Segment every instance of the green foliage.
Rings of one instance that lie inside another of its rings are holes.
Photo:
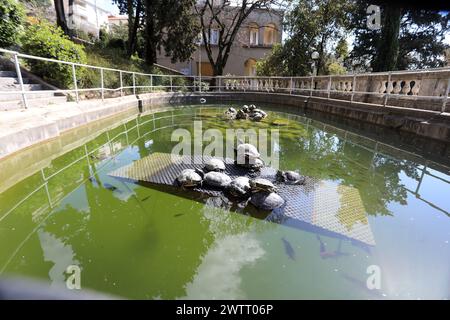
[[[331,61],[327,64],[326,68],[327,70],[327,74],[332,75],[342,75],[347,73],[347,71],[345,67],[340,63],[337,61]]]
[[[197,22],[197,18],[192,11],[195,1],[193,0],[152,0],[150,1],[145,1],[145,59],[149,64],[153,64],[157,62],[157,52],[164,48],[167,57],[171,57],[172,62],[183,61],[188,60],[196,48],[195,42],[200,30]]]
[[[75,62],[85,64],[87,60],[85,51],[83,46],[74,43],[68,39],[60,28],[54,26],[44,19],[37,24],[28,26],[22,39],[23,44],[22,49],[25,53],[41,57],[71,62]],[[72,87],[73,82],[72,69],[71,65],[43,61],[28,59],[27,63],[32,72],[42,77],[51,83],[62,88],[67,88]],[[81,79],[85,71],[84,68],[76,67],[77,79]]]
[[[288,37],[282,48],[274,47],[272,54],[257,66],[259,74],[270,75],[301,76],[311,74],[311,54],[315,51],[319,51],[319,58],[317,62],[317,66],[318,74],[327,74],[327,66],[330,55],[329,49],[334,40],[343,38],[346,29],[348,24],[347,17],[348,3],[344,0],[307,0],[299,2],[286,14],[285,31]],[[339,50],[344,50],[344,42],[339,43]]]
[[[126,43],[128,56],[137,51],[150,65],[157,63],[157,53],[164,49],[166,56],[171,57],[172,62],[181,61],[186,61],[196,49],[195,40],[199,32],[197,18],[193,13],[194,0],[112,0],[118,7],[121,13],[128,15],[127,34],[125,38],[125,29],[117,30],[122,34],[119,39],[123,39]]]
[[[136,55],[127,58],[124,48],[110,48],[104,49],[98,42],[97,45],[86,47],[87,59],[87,64],[95,66],[99,66],[122,70],[132,71],[142,73],[161,75],[161,77],[154,77],[153,85],[157,91],[159,86],[169,86],[170,80],[166,73],[156,67],[152,67],[146,64],[144,60]],[[80,80],[80,88],[96,88],[100,87],[100,74],[99,70],[91,69],[87,68]],[[120,87],[120,73],[111,71],[104,71],[104,88],[116,88]],[[135,79],[138,86],[150,86],[150,77],[137,75]],[[174,77],[172,85],[182,87],[188,85],[185,78]],[[123,73],[123,86],[132,86],[132,75]],[[143,89],[137,91],[149,92],[149,89]]]
[[[289,71],[286,67],[285,60],[285,52],[281,44],[275,44],[272,49],[271,53],[263,59],[257,61],[256,66],[258,76],[277,76],[290,75]]]
[[[383,18],[386,14],[386,9],[388,5],[381,7],[381,13],[382,21],[381,30],[369,30],[366,25],[367,17],[366,9],[370,3],[369,1],[359,1],[353,0],[353,8],[349,10],[351,18],[351,26],[354,31],[355,39],[352,52],[350,54],[350,58],[354,67],[361,70],[382,69],[395,69],[400,70],[411,69],[440,67],[444,65],[444,50],[449,47],[445,42],[445,36],[450,30],[450,13],[443,11],[405,9],[401,9],[399,24],[396,25],[397,30],[391,30],[398,32],[398,48],[396,49],[397,44],[393,43],[389,44],[389,38],[383,35],[383,29],[393,28],[393,25]],[[395,48],[394,53],[397,57],[395,65],[386,68],[379,64],[385,62],[390,62],[380,56],[386,56],[385,50],[388,48]],[[377,61],[377,56],[381,57]],[[389,31],[385,30],[384,34]]]
[[[126,43],[128,39],[128,35],[127,26],[123,25],[117,26],[118,25],[113,25],[110,31],[105,30],[104,28],[100,29],[99,35],[99,39],[96,41],[96,45],[104,49],[112,48],[113,49],[122,49],[124,52],[126,49]]]
[[[12,46],[18,42],[24,20],[25,15],[23,6],[19,3],[13,0],[0,0],[0,48],[6,48]]]
[[[335,53],[336,58],[339,59],[343,60],[347,58],[349,54],[347,41],[343,38],[341,38],[338,42],[336,46]]]

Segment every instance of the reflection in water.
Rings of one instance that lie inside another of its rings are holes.
[[[72,265],[76,265],[80,267],[79,261],[75,259],[75,254],[71,245],[69,244],[65,244],[63,240],[59,239],[55,236],[48,232],[39,229],[37,232],[39,238],[45,261],[52,262],[53,265],[50,269],[48,275],[51,281],[51,285],[56,287],[60,287],[65,284],[65,272],[68,266]]]
[[[186,285],[186,296],[181,299],[189,298],[196,299],[244,299],[249,298],[240,287],[242,282],[240,275],[241,269],[245,267],[250,266],[263,257],[265,252],[261,247],[259,241],[252,237],[252,235],[247,233],[230,235],[218,238],[202,259],[202,263],[198,268],[192,281]]]
[[[184,109],[165,117],[144,116],[111,130],[59,157],[37,161],[47,165],[0,194],[0,271],[43,277],[56,284],[64,280],[64,271],[68,264],[83,264],[84,286],[130,298],[173,297],[200,298],[312,298],[340,298],[349,296],[356,298],[387,298],[368,291],[364,285],[367,265],[378,264],[383,272],[382,292],[389,298],[448,298],[450,276],[448,170],[434,162],[377,141],[353,134],[307,118],[291,115],[288,126],[280,126],[280,144],[275,146],[280,153],[280,167],[290,170],[299,169],[302,174],[313,176],[319,181],[298,213],[303,209],[307,223],[298,228],[289,228],[295,219],[282,220],[280,225],[250,218],[246,210],[236,210],[243,214],[229,213],[230,205],[219,199],[210,199],[207,206],[179,197],[131,183],[124,183],[107,176],[108,172],[155,152],[171,152],[171,126],[190,128],[193,110]],[[217,118],[217,109],[206,108],[202,110],[194,109],[205,128],[216,127],[224,130],[234,124],[224,123]],[[349,240],[348,237],[377,245],[360,247],[361,241]],[[267,123],[250,124],[264,128]],[[84,201],[81,194],[87,194],[88,201]],[[15,178],[20,167],[10,176]],[[266,277],[275,272],[278,277]],[[270,116],[282,118],[280,114]]]
[[[260,243],[256,238],[252,230],[252,225],[247,226],[240,221],[235,220],[235,224],[230,227],[228,217],[234,213],[223,211],[218,203],[218,199],[216,197],[208,199],[203,210],[204,218],[209,221],[209,231],[214,237],[214,241],[210,246],[206,254],[202,257],[202,261],[196,271],[192,281],[185,285],[186,292],[186,296],[180,299],[244,299],[249,298],[241,288],[242,279],[240,273],[243,268],[251,266],[264,256],[265,252]]]

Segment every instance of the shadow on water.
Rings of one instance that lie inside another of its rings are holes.
[[[186,199],[190,200],[227,211],[246,215],[261,220],[286,226],[316,234],[320,241],[319,235],[348,241],[353,245],[362,249],[370,254],[371,245],[347,235],[327,229],[323,227],[315,225],[310,221],[303,221],[299,219],[286,216],[284,211],[285,205],[270,211],[261,210],[252,205],[248,200],[238,200],[227,197],[222,192],[218,195],[213,196],[190,189],[183,189],[177,186],[175,182],[171,185],[158,184],[142,181],[137,181],[121,177],[114,177],[123,182],[133,183],[144,187],[167,193]],[[321,258],[335,258],[348,255],[338,250],[329,253],[324,248],[321,252]],[[283,239],[288,257],[296,255],[290,249],[286,248],[287,242]],[[183,216],[186,213],[180,213],[173,216],[174,218]],[[308,213],[313,216],[313,211]],[[220,191],[218,188],[214,191]],[[137,199],[140,202],[145,201]],[[321,241],[321,249],[323,244]]]

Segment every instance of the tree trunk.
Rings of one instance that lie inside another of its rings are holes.
[[[384,19],[381,32],[381,40],[377,47],[377,53],[374,60],[373,67],[373,71],[377,72],[382,71],[387,71],[396,70],[399,50],[399,36],[401,16],[401,8],[393,6],[386,7],[383,12],[384,14]]]
[[[145,60],[147,64],[152,65],[157,62],[157,50],[156,46],[157,42],[155,38],[155,34],[156,30],[155,31],[154,8],[154,4],[152,0],[147,0],[145,7],[146,12],[145,43]]]
[[[131,37],[131,36],[134,24],[133,14],[134,10],[133,9],[133,0],[127,0],[127,5],[128,23],[128,40],[130,43]]]
[[[63,31],[66,35],[70,35],[70,32],[68,27],[66,18],[65,14],[64,5],[64,1],[62,0],[54,0],[55,10],[56,12],[57,24]]]
[[[132,29],[130,34],[130,27],[129,29],[129,33],[128,44],[127,53],[128,57],[132,57],[130,56],[135,52],[137,35],[137,31],[139,27],[140,15],[141,15],[142,7],[142,2],[141,0],[137,3],[134,21],[132,24]]]

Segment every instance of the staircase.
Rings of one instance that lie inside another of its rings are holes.
[[[37,107],[46,106],[52,104],[61,103],[67,100],[65,96],[60,94],[59,95],[52,92],[45,92],[45,90],[51,90],[50,86],[40,83],[35,79],[27,77],[27,73],[23,72],[22,74],[24,86],[24,90],[28,92],[26,95],[28,107]],[[0,91],[21,91],[21,87],[15,71],[9,71],[4,65],[0,64]],[[10,94],[0,93],[0,111],[24,108],[22,100],[22,93],[14,93]]]

